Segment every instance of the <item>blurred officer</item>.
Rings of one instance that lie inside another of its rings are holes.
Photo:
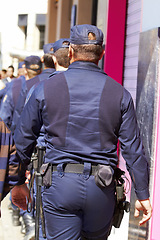
[[[18,66],[18,70],[17,77],[18,78],[21,76],[25,76],[25,65],[24,61],[20,61],[22,62],[19,62]]]
[[[38,75],[40,81],[47,79],[51,74],[55,72],[55,68],[51,53],[51,51],[53,48],[53,43],[47,43],[49,44],[45,44],[43,47],[44,54],[41,58],[41,62],[43,63],[44,67],[43,71],[39,75],[39,77]],[[27,99],[29,98],[35,88],[39,83],[38,81],[36,84],[32,86],[32,87],[28,92],[26,98],[25,102],[26,101],[28,101]]]
[[[24,62],[22,61],[23,62],[19,62],[18,67],[18,74],[17,78],[12,79],[12,81],[8,82],[10,81],[6,81],[6,79],[4,79],[5,85],[5,87],[1,89],[0,90],[0,104],[2,100],[8,90],[10,91],[12,87],[15,83],[15,82],[14,79],[15,80],[19,79],[19,77],[23,76],[22,78],[26,77],[25,76],[24,67]],[[19,83],[16,82],[16,85],[18,86]],[[4,84],[2,80],[3,86]],[[14,82],[13,84],[12,82],[13,82]],[[19,90],[19,87],[18,88]]]
[[[70,42],[70,39],[68,38],[62,38],[58,40],[53,44],[53,47],[50,52],[51,55],[52,53],[52,56],[54,63],[56,71],[56,74],[62,71],[66,71],[68,69],[70,62],[70,60],[68,54],[69,54],[68,50]],[[50,77],[54,75],[54,73],[50,75]]]
[[[13,115],[18,98],[23,85],[25,82],[24,62],[25,61],[23,61],[19,63],[18,68],[19,73],[19,77],[12,80],[7,86],[4,90],[5,90],[2,100],[0,108],[0,116],[8,127],[10,128],[11,127]]]
[[[51,58],[52,60],[52,64],[55,68],[53,72],[53,68],[50,73],[49,75],[49,68],[45,73],[45,68],[43,71],[39,76],[42,80],[49,78],[56,74],[62,72],[60,71],[65,71],[67,70],[70,63],[70,60],[68,54],[69,45],[70,43],[68,38],[62,38],[58,40],[55,43],[49,44],[44,45],[44,52],[49,52],[43,56],[42,61],[45,65],[45,59],[45,55],[47,55],[47,58]],[[27,95],[26,102],[28,101],[32,93],[39,83],[37,83],[31,88]],[[43,57],[44,59],[43,61]]]
[[[89,25],[77,25],[71,29],[69,53],[71,63],[67,71],[60,73],[41,83],[35,90],[25,107],[18,125],[15,132],[15,140],[17,151],[22,161],[24,170],[28,163],[29,165],[31,155],[42,125],[44,125],[46,146],[45,163],[41,168],[45,187],[43,195],[43,203],[45,215],[47,240],[56,239],[62,240],[67,239],[77,240],[78,239],[90,239],[105,240],[108,236],[115,206],[115,186],[113,177],[113,173],[118,163],[117,150],[118,138],[121,144],[122,154],[126,161],[127,167],[132,178],[138,200],[135,203],[137,217],[141,209],[143,212],[143,216],[139,224],[143,224],[150,219],[152,210],[149,199],[148,174],[148,164],[145,157],[138,127],[132,99],[128,91],[104,73],[98,66],[98,61],[102,58],[104,51],[102,46],[103,40],[103,32],[95,26]],[[25,184],[14,188],[13,200],[19,206],[26,208],[25,198],[22,195],[29,194]],[[105,170],[108,178],[105,187],[101,188],[96,185],[94,176],[99,168],[99,164]],[[50,174],[52,174],[52,183],[50,178]]]
[[[21,92],[25,93],[26,89],[30,89],[32,85],[33,84],[41,80],[36,76],[41,73],[42,67],[41,59],[37,56],[29,56],[23,61],[25,62],[20,63],[18,67],[19,69],[23,67],[23,72],[26,77],[22,76],[22,74],[19,78],[15,79],[10,83],[6,93],[3,99],[2,104],[0,111],[0,115],[8,127],[12,130],[12,134],[14,134],[14,129],[11,128],[14,114],[16,110],[17,103],[19,99],[20,95]],[[31,238],[29,237],[34,237],[35,231],[35,225],[34,220],[31,214],[28,214],[28,212],[17,209],[17,207],[12,204],[12,215],[13,225],[20,225],[20,221],[19,220],[21,214],[24,223],[22,228],[22,232],[26,234],[24,240],[28,240]],[[29,79],[29,78],[33,79],[31,83]],[[24,70],[24,63],[25,65],[25,73]]]
[[[35,77],[32,75],[30,75],[30,74],[32,70],[32,74],[34,70],[34,75],[36,72],[37,71],[32,68],[33,69],[28,69],[28,63],[26,66],[27,73],[29,73],[28,77],[29,81],[29,83],[27,80],[26,84],[24,84],[18,100],[18,104],[16,106],[15,111],[13,116],[13,120],[11,128],[11,130],[15,131],[14,130],[15,128],[19,118],[24,106],[26,99],[27,95],[29,92],[29,90],[31,95],[32,89],[30,92],[30,90],[34,85],[39,83],[41,81],[48,78],[50,74],[54,72],[55,70],[53,61],[52,57],[49,53],[52,48],[53,43],[48,43],[43,46],[44,55],[43,56],[40,60],[40,58],[36,56],[37,58],[37,60],[40,67],[41,64],[41,71],[38,70],[38,71]],[[31,57],[27,57],[24,62],[26,63],[29,61],[31,61],[32,62],[35,57],[35,56],[29,56]],[[42,72],[42,62],[44,65],[44,69]],[[35,60],[36,62],[36,59]]]
[[[1,202],[3,199],[9,192],[14,185],[18,183],[18,174],[19,162],[17,158],[16,157],[16,148],[13,142],[12,134],[11,131],[10,131],[0,117],[0,141],[1,145],[0,150],[0,206],[1,206]],[[1,216],[1,208],[0,209],[0,218]]]
[[[52,47],[52,43],[48,43],[50,44],[45,44],[43,48],[44,52],[44,54],[42,58],[41,59],[37,56],[33,56],[27,57],[24,61],[26,69],[26,71],[28,75],[28,80],[24,83],[20,92],[18,100],[18,104],[16,105],[15,110],[12,115],[13,115],[13,119],[11,129],[13,133],[20,115],[23,109],[28,92],[30,92],[33,86],[37,84],[44,79],[48,78],[48,77],[51,73],[55,71],[52,57],[49,53],[49,52]],[[28,240],[35,235],[35,228],[33,224],[32,223],[33,221],[30,215],[25,212],[22,216],[24,222],[24,226],[26,231],[25,238],[25,240]],[[41,73],[42,66],[42,62],[44,65],[44,69]]]
[[[54,72],[55,72],[55,68],[53,60],[51,55],[50,52],[53,47],[53,43],[47,43],[49,44],[45,44],[43,47],[44,54],[41,58],[41,60],[44,66],[44,68],[42,72],[39,76],[40,80],[41,81],[48,78],[48,76]]]
[[[1,103],[0,112],[0,116],[8,127],[10,128],[11,126],[13,114],[15,107],[16,106],[18,97],[24,81],[25,81],[24,70],[24,62],[20,62],[18,65],[18,69],[19,77],[14,79],[10,82],[8,83],[4,92],[5,94]],[[21,225],[20,220],[19,222],[20,216],[20,210],[11,202],[11,204],[9,204],[9,209],[12,210],[12,222],[14,226]],[[10,199],[11,200],[11,196]]]
[[[69,46],[69,40],[68,38],[66,39],[61,39],[52,44],[52,48],[51,49],[47,48],[49,50],[49,54],[47,55],[50,55],[55,66],[56,71],[53,71],[52,69],[52,74],[48,77],[50,77],[59,73],[62,71],[68,70],[67,69],[70,63],[70,60],[68,55],[69,51],[68,52]],[[39,136],[37,140],[37,146],[45,146],[44,133],[45,135],[44,127],[43,125],[40,131]],[[32,87],[28,93],[26,100],[26,104],[27,103],[31,95],[34,90],[40,83],[37,83]],[[39,240],[40,240],[44,239],[42,233],[42,225],[40,220],[39,225]],[[36,200],[36,191],[34,196],[35,198]],[[42,189],[42,195],[43,193],[43,187]],[[50,44],[48,44],[49,46],[50,48]],[[36,189],[36,188],[37,187],[33,188]],[[42,75],[41,73],[40,75]]]
[[[32,56],[29,56],[24,59],[25,67],[26,80],[27,81],[23,82],[22,87],[19,93],[17,103],[14,109],[14,111],[12,115],[12,120],[11,125],[10,127],[12,132],[14,132],[16,125],[23,109],[25,102],[25,101],[27,94],[33,85],[40,81],[39,77],[38,76],[42,71],[42,63],[40,57],[34,55],[30,55]]]

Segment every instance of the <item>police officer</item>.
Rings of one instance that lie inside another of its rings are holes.
[[[14,144],[13,143],[13,139],[11,131],[10,131],[1,118],[0,119],[0,141],[1,145],[0,150],[0,218],[1,216],[1,202],[6,195],[8,194],[11,189],[18,181],[18,174],[19,162],[17,158],[16,157],[16,148]]]
[[[56,71],[57,72],[52,74],[48,77],[54,76],[53,75],[67,70],[70,63],[68,53],[69,55],[68,48],[69,50],[70,39],[66,38],[62,38],[58,40],[53,44],[52,50],[51,48],[50,53],[51,54],[53,59]]]
[[[70,52],[68,52],[70,41],[68,38],[62,38],[51,44],[46,44],[44,47],[44,52],[47,52],[47,56],[50,56],[53,62],[52,65],[56,67],[55,68],[54,71],[49,69],[46,70],[48,71],[44,73],[45,69],[39,76],[39,77],[43,76],[43,80],[51,77],[63,71],[65,71],[67,70],[70,63],[70,60],[68,54]],[[37,140],[37,145],[39,146],[43,146],[45,145],[44,140],[44,127],[42,126],[39,137]],[[28,92],[25,103],[27,103],[32,93],[39,83],[33,85],[29,92]],[[44,78],[44,74],[46,77],[47,78]],[[51,72],[51,74],[48,73]]]
[[[10,128],[12,123],[13,114],[18,100],[19,95],[23,85],[24,84],[26,80],[24,75],[23,75],[18,78],[13,80],[8,85],[8,87],[6,87],[6,92],[3,98],[2,99],[0,110],[0,116],[8,127]]]
[[[70,63],[68,55],[69,43],[69,39],[64,38],[56,41],[55,43],[51,44],[46,44],[44,47],[44,52],[47,52],[47,54],[45,54],[44,62],[48,62],[48,60],[45,61],[46,57],[48,58],[46,59],[52,59],[52,65],[50,66],[55,66],[56,71],[53,71],[53,68],[50,75],[48,76],[50,77],[59,73],[63,71],[66,71]],[[40,131],[39,136],[37,140],[37,146],[45,146],[44,135],[45,131],[43,125]],[[40,83],[38,83],[34,85],[33,86],[28,93],[26,100],[26,104],[27,103],[34,90],[38,85]],[[40,240],[44,239],[43,237],[42,226],[42,222],[40,219],[39,226],[39,240],[42,239]],[[49,73],[50,69],[47,68],[45,74],[47,80],[47,76]],[[43,76],[44,78],[44,74],[43,74],[45,70],[43,70],[43,72],[38,77]],[[36,200],[36,190],[34,196]],[[43,195],[43,187],[41,190]]]
[[[7,113],[12,116],[12,119],[10,128],[14,133],[15,128],[24,106],[26,97],[28,92],[31,88],[32,86],[38,82],[40,82],[40,80],[38,76],[42,71],[42,63],[40,57],[35,55],[30,55],[32,56],[29,56],[24,59],[25,67],[26,81],[24,81],[18,95],[18,98],[17,103],[12,114],[11,113]]]
[[[40,75],[39,76],[39,77],[41,81],[46,79],[62,71],[68,70],[67,69],[70,63],[69,60],[68,53],[69,43],[69,39],[63,38],[62,38],[53,43],[51,43],[44,45],[43,49],[45,54],[44,55],[41,59],[41,60],[44,64],[44,69]],[[40,83],[36,83],[38,84],[33,85],[29,92],[28,93],[26,98],[26,102],[28,101],[33,91],[37,86]],[[50,65],[50,69],[49,67]],[[52,69],[51,67],[52,65]]]
[[[46,225],[47,239],[92,239],[103,240],[107,239],[115,206],[115,188],[113,174],[118,162],[117,151],[117,144],[119,139],[123,156],[126,161],[127,167],[133,181],[136,194],[138,199],[135,205],[135,215],[138,216],[141,209],[143,212],[143,216],[139,223],[141,225],[150,219],[152,210],[149,199],[148,172],[148,164],[145,157],[136,118],[133,102],[131,96],[128,91],[104,73],[98,66],[98,61],[102,58],[104,51],[102,47],[103,39],[103,32],[95,26],[89,25],[77,25],[71,29],[69,53],[71,63],[67,71],[56,75],[41,83],[35,90],[25,107],[15,133],[15,141],[17,150],[19,155],[22,160],[22,169],[25,169],[30,160],[34,145],[39,134],[40,129],[43,123],[45,130],[46,149],[45,160],[48,171],[46,175],[43,176],[45,180],[45,186],[43,197],[43,201]],[[25,200],[23,196],[30,194],[23,184],[14,188],[13,200],[17,205],[25,208]],[[106,186],[102,188],[96,185],[94,176],[97,172],[100,166],[105,168],[108,175],[108,182],[106,182]],[[52,173],[52,183],[49,177]]]
[[[23,66],[25,63],[25,70],[24,75],[25,73],[26,79],[23,75],[18,78],[13,80],[8,88],[6,93],[3,99],[1,108],[0,113],[0,115],[8,127],[12,130],[12,134],[14,134],[14,128],[12,128],[13,121],[15,113],[16,112],[17,114],[17,110],[16,108],[19,103],[23,110],[23,101],[19,101],[20,94],[23,93],[25,94],[26,89],[28,90],[32,85],[39,81],[38,74],[40,74],[42,69],[42,64],[41,60],[38,56],[34,56],[32,55],[30,56],[25,58],[24,62],[19,67]],[[32,214],[30,214],[26,211],[21,210],[23,209],[17,209],[12,203],[12,216],[13,224],[16,225],[20,225],[19,218],[21,214],[22,218],[22,227],[21,232],[26,234],[25,235],[24,240],[28,240],[32,237],[34,237],[35,231],[35,225],[34,220]]]
[[[43,47],[44,54],[41,58],[41,60],[43,64],[44,68],[43,66],[43,70],[42,72],[39,76],[40,80],[41,81],[48,78],[48,76],[54,72],[55,72],[55,68],[53,60],[51,55],[50,52],[53,47],[53,43],[47,43],[49,44],[45,44]]]

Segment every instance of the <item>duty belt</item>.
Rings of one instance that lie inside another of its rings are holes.
[[[84,170],[84,164],[73,164],[69,163],[64,166],[64,170],[63,171],[67,173],[76,173],[83,174]],[[97,166],[95,165],[91,165],[91,170],[90,175],[94,175],[97,169]],[[52,170],[53,172],[57,171],[57,165],[52,165]]]

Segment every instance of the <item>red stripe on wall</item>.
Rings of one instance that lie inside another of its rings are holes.
[[[123,70],[124,52],[125,34],[126,14],[126,1],[128,0],[108,0],[108,13],[106,37],[106,43],[104,61],[104,71],[111,77],[121,84],[122,84],[123,80]]]

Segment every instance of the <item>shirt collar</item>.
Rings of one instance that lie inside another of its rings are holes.
[[[83,69],[101,72],[105,74],[103,71],[103,70],[100,69],[99,66],[98,67],[95,63],[86,61],[76,61],[71,64],[70,65],[68,69],[68,70],[73,69]]]

